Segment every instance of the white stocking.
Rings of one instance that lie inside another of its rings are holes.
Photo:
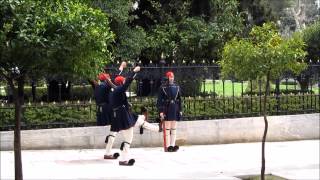
[[[174,147],[175,146],[176,136],[176,129],[171,129],[170,143],[171,144],[169,145]]]
[[[128,161],[129,159],[129,153],[130,145],[132,141],[133,137],[133,127],[130,128],[122,131],[124,137],[124,141],[121,145],[121,150],[120,161]]]
[[[166,139],[166,147],[169,147],[170,145],[171,139],[170,136],[171,138],[170,134],[170,130],[169,128],[168,130],[166,126],[166,132],[165,131]]]
[[[105,155],[112,155],[111,151],[115,138],[115,137],[117,134],[117,132],[109,132],[111,133],[107,136],[107,140],[108,142],[106,146],[106,151]]]

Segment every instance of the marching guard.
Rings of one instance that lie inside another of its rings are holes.
[[[112,83],[110,75],[106,73],[100,73],[98,76],[99,84],[95,81],[89,80],[89,81],[92,86],[94,90],[94,95],[96,103],[97,108],[96,115],[97,126],[103,126],[110,125],[111,123],[112,114],[111,110],[111,106],[109,102],[109,98],[111,90],[111,89],[117,87]],[[116,74],[120,76],[126,66],[126,62],[122,62],[119,68],[119,72]]]
[[[133,72],[130,72],[127,78],[121,76],[117,76],[114,81],[116,86],[112,92],[110,97],[110,101],[112,110],[112,116],[110,134],[106,138],[106,154],[104,155],[104,159],[117,159],[119,155],[111,153],[111,149],[114,142],[115,137],[118,132],[122,132],[124,140],[121,144],[120,148],[121,152],[119,163],[118,165],[131,166],[135,163],[135,159],[129,159],[129,153],[130,145],[132,141],[133,137],[133,126],[140,126],[143,128],[153,131],[160,131],[160,127],[149,123],[146,121],[147,116],[146,113],[143,115],[136,115],[131,112],[131,106],[128,102],[127,97],[125,92],[126,92],[134,78],[136,73],[140,71],[140,67],[138,66],[133,69]]]

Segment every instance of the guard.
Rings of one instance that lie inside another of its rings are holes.
[[[111,88],[111,87],[107,82],[108,78],[109,80],[110,78],[109,74],[104,73],[100,73],[98,77],[98,78],[100,82],[95,88],[94,92],[96,104],[97,108],[96,106],[97,111],[96,112],[97,122],[97,126],[101,126],[110,125],[111,123],[111,108],[109,102],[109,96]]]
[[[178,151],[179,147],[175,144],[176,140],[177,125],[177,121],[181,121],[182,112],[180,87],[174,82],[174,73],[170,71],[166,73],[166,77],[168,80],[168,82],[163,84],[160,88],[157,101],[157,106],[159,113],[160,117],[164,122],[163,121],[164,126],[163,128],[164,136],[165,152],[174,152]]]
[[[131,112],[131,106],[128,102],[127,97],[125,92],[129,87],[132,81],[136,74],[136,73],[140,71],[140,67],[138,66],[133,69],[133,72],[129,73],[129,75],[126,79],[122,76],[117,76],[115,79],[115,83],[117,87],[113,90],[110,97],[110,101],[112,110],[112,118],[110,134],[106,139],[107,147],[107,154],[103,157],[106,159],[116,159],[115,154],[111,154],[109,153],[112,147],[116,133],[121,131],[125,140],[121,144],[120,148],[121,152],[119,163],[118,165],[131,166],[135,163],[135,159],[129,159],[129,151],[130,147],[133,137],[133,129],[134,125],[141,126],[146,129],[159,132],[159,127],[151,124],[146,121],[147,115],[136,115]]]

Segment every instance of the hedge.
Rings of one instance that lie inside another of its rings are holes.
[[[240,97],[233,98],[213,97],[183,97],[183,120],[202,119],[209,119],[233,117],[260,116],[262,111],[262,96],[249,96],[247,95],[242,98]],[[68,102],[64,102],[60,104],[53,104],[53,103],[41,105],[41,104],[30,105],[27,103],[24,107],[24,117],[22,121],[24,126],[38,125],[42,125],[54,123],[70,124],[81,123],[88,123],[95,124],[96,110],[96,106],[94,102],[89,103],[77,102],[72,103]],[[305,96],[299,95],[269,96],[267,106],[269,115],[280,114],[289,114],[310,113],[319,112],[319,95],[303,95]],[[140,107],[144,106],[148,108],[152,122],[156,120],[158,113],[155,106],[156,102],[156,97],[150,98],[131,98],[130,102],[133,104],[132,111],[137,113],[140,111]],[[13,106],[0,107],[0,126],[8,126],[14,124],[14,111]]]

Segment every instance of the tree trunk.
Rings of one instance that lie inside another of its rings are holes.
[[[268,72],[267,76],[266,85],[265,94],[264,96],[263,107],[264,125],[264,131],[262,141],[262,158],[261,175],[261,180],[264,180],[265,178],[265,145],[267,134],[268,129],[267,112],[266,108],[267,106],[267,96],[269,95],[270,77],[270,72]]]
[[[15,168],[15,179],[18,180],[22,180],[23,178],[22,167],[21,148],[21,118],[22,114],[23,94],[23,90],[24,78],[19,78],[18,83],[18,88],[17,90],[14,86],[13,79],[10,80],[9,83],[11,89],[13,93],[14,102],[15,106],[15,120],[14,139],[14,150]]]

